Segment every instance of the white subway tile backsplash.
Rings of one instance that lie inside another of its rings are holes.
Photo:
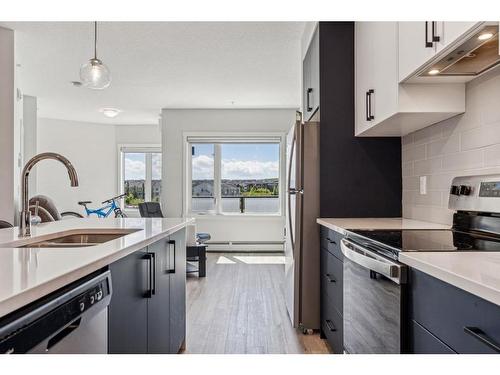
[[[418,205],[433,206],[441,206],[442,204],[442,192],[436,191],[429,191],[424,195],[420,194],[417,192],[414,197],[414,204]]]
[[[452,135],[452,136],[435,141],[431,142],[427,145],[427,152],[426,154],[428,158],[447,154],[452,153],[458,152],[460,148],[460,139],[459,135]]]
[[[403,187],[403,191],[412,190],[418,190],[420,185],[420,182],[418,177],[413,176],[411,177],[403,177],[402,179]]]
[[[441,223],[451,224],[453,212],[447,208],[449,190],[453,177],[464,175],[500,173],[500,68],[468,83],[466,87],[466,112],[463,114],[405,136],[402,140],[403,178],[403,213],[404,217]],[[427,176],[427,194],[422,196],[419,192],[419,176]]]
[[[430,126],[417,131],[413,133],[414,137],[414,141],[412,141],[416,144],[428,143],[430,141],[441,138],[442,134],[442,130],[441,127],[437,126]]]
[[[484,154],[485,162],[485,166],[496,166],[500,165],[500,144],[499,144],[492,146],[485,149],[485,156]]]
[[[402,168],[402,176],[404,177],[408,176],[412,176],[413,174],[413,162],[409,162],[407,163],[403,163]]]
[[[417,161],[414,162],[414,171],[413,173],[417,176],[427,175],[437,173],[441,171],[442,169],[442,157],[438,157],[436,158]]]
[[[449,171],[455,170],[457,171],[462,170],[482,168],[483,164],[483,150],[473,150],[471,151],[465,151],[458,153],[451,154],[443,156],[442,170]]]
[[[463,132],[461,135],[461,146],[462,150],[467,150],[485,147],[486,146],[494,145],[500,143],[500,122],[493,125],[485,126],[467,131]]]
[[[405,150],[402,155],[403,162],[407,162],[412,161],[425,159],[425,153],[426,151],[425,144],[421,144],[423,145],[414,145],[410,146],[406,149]]]

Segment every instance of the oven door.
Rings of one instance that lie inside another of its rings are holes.
[[[404,284],[406,280],[406,267],[365,248],[347,239],[342,239],[341,247],[344,257],[344,348],[347,353],[358,354],[370,354],[403,353],[404,325]]]

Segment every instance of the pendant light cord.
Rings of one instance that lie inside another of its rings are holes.
[[[97,21],[95,21],[94,24],[94,59],[97,59]]]

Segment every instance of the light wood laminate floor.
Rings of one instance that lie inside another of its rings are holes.
[[[199,278],[195,275],[189,275],[187,281],[187,326],[186,353],[224,354],[229,353],[328,353],[329,349],[325,341],[320,339],[318,334],[304,335],[291,326],[286,309],[283,292],[284,269],[283,258],[280,254],[218,253],[209,253],[207,261],[207,278]]]

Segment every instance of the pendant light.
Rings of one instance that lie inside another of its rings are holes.
[[[101,60],[97,58],[97,22],[94,22],[94,57],[90,59],[88,63],[84,64],[80,69],[80,78],[83,85],[88,88],[93,89],[99,90],[107,88],[111,82],[111,74],[108,68]]]

